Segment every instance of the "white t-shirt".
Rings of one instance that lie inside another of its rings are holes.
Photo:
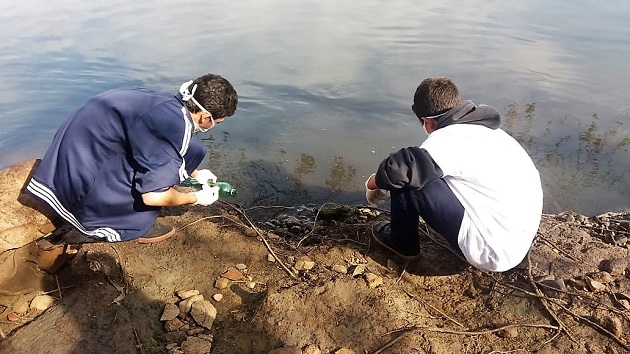
[[[493,271],[503,271],[513,268],[521,262],[527,254],[538,229],[542,212],[543,196],[539,173],[529,156],[518,142],[501,129],[493,130],[479,125],[467,124],[455,124],[434,131],[420,147],[426,149],[442,170],[444,179],[465,209],[458,237],[458,244],[469,263],[478,268]]]

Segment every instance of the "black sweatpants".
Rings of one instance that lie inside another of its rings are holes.
[[[456,251],[460,251],[457,240],[464,212],[464,208],[443,179],[436,179],[419,190],[403,189],[391,190],[391,228],[393,241],[402,247],[414,249],[412,245],[418,243],[418,230],[419,216],[433,229],[445,238]]]

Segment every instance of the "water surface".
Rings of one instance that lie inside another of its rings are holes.
[[[522,143],[541,171],[545,193],[545,212],[572,210],[589,215],[630,207],[629,113],[630,67],[625,63],[630,56],[630,3],[622,2],[469,1],[465,6],[455,1],[278,1],[242,1],[134,2],[115,0],[100,4],[89,2],[28,0],[0,6],[3,39],[0,43],[0,167],[43,155],[61,121],[88,98],[111,87],[138,85],[173,92],[185,81],[208,72],[220,74],[232,81],[241,97],[237,113],[203,137],[210,151],[203,165],[240,188],[238,201],[247,205],[337,202],[364,203],[363,182],[383,158],[400,147],[420,144],[426,137],[410,109],[414,88],[427,76],[450,76],[458,85],[463,98],[495,106],[504,116],[503,128]]]

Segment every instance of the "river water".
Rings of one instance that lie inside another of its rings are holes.
[[[587,215],[630,208],[630,100],[630,65],[630,2],[618,1],[466,1],[415,1],[411,0],[313,1],[247,0],[230,2],[209,0],[171,1],[59,1],[28,0],[0,3],[0,79],[0,168],[43,155],[61,121],[89,97],[110,88],[134,85],[175,92],[183,82],[211,71],[231,81],[239,93],[238,113],[202,136],[210,151],[203,165],[240,189],[237,201],[247,206],[334,202],[365,204],[363,183],[383,158],[400,147],[419,145],[426,136],[410,109],[413,94],[420,81],[427,76],[449,76],[458,84],[463,98],[495,106],[504,117],[503,128],[520,141],[538,166],[543,179],[546,212],[573,210]]]

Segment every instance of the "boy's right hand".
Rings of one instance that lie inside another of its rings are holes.
[[[217,201],[219,197],[219,189],[218,185],[213,187],[206,187],[200,191],[192,192],[196,197],[197,201],[193,204],[197,205],[201,205],[205,206],[210,205]]]

